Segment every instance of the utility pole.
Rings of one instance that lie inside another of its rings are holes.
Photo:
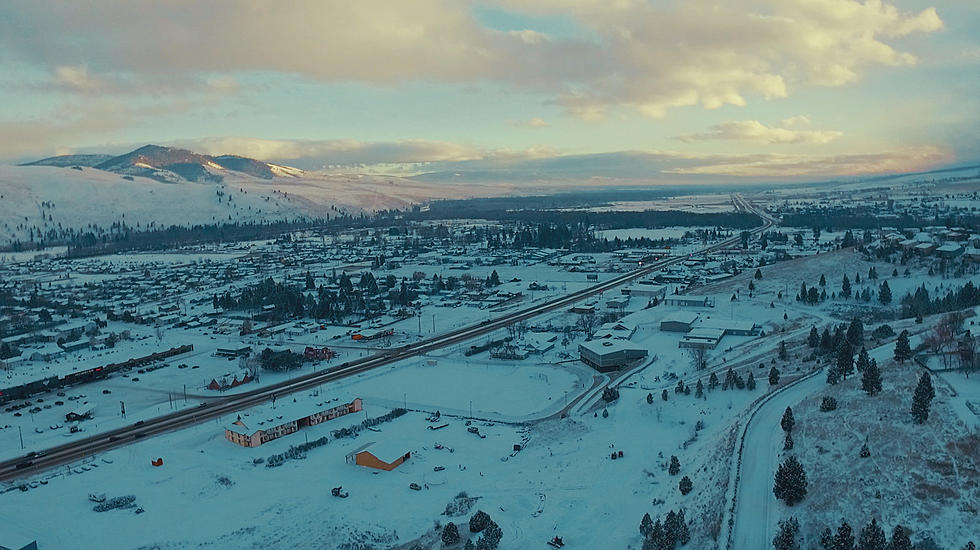
[[[22,450],[25,448],[24,445],[23,439],[21,426],[18,425],[18,431],[20,439],[20,445]]]

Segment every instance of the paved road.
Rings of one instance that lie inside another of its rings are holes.
[[[384,351],[367,357],[346,362],[332,369],[309,374],[290,380],[208,402],[199,408],[179,411],[99,434],[59,446],[0,463],[0,481],[7,481],[26,476],[152,436],[173,431],[241,410],[292,393],[306,390],[322,384],[355,375],[372,369],[476,338],[524,320],[565,307],[638,278],[649,275],[665,267],[685,261],[691,256],[707,253],[737,244],[741,237],[733,237],[702,249],[688,256],[676,256],[656,261],[588,288],[545,302],[470,326],[458,329],[399,348]],[[764,232],[775,224],[775,219],[760,209],[756,208],[739,196],[734,194],[733,201],[753,211],[763,219],[763,225],[754,229],[752,233]]]

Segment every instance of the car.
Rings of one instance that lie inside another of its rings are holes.
[[[137,377],[133,377],[131,380],[134,382],[138,382],[140,379]]]
[[[198,408],[203,408],[207,407],[207,403],[205,402],[203,402],[198,405]]]
[[[139,426],[143,425],[145,421],[143,420],[139,420],[133,425],[138,426]]]
[[[102,394],[111,394],[111,391],[108,389],[103,389],[102,392]]]

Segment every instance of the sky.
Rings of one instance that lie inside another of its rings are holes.
[[[78,152],[122,153],[148,143],[180,146],[210,154],[238,154],[310,169],[351,165],[409,172],[428,166],[519,169],[551,160],[648,157],[663,173],[748,177],[825,177],[913,171],[980,161],[980,3],[968,0],[648,0],[446,0],[378,1],[135,0],[67,2],[6,0],[0,10],[0,162],[15,162]]]

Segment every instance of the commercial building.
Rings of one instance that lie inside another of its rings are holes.
[[[363,410],[362,398],[355,398],[352,402],[343,404],[296,419],[279,424],[258,429],[252,429],[240,418],[226,427],[225,434],[226,439],[236,444],[246,447],[257,447],[267,442],[295,432],[302,428],[314,425],[346,415]]]
[[[685,307],[698,307],[713,308],[715,305],[715,301],[713,297],[707,296],[689,296],[673,295],[665,298],[664,303],[667,305]]]
[[[606,372],[615,370],[648,356],[648,350],[631,343],[627,340],[613,339],[604,339],[600,340],[591,340],[579,345],[580,359],[600,372]]]
[[[660,327],[660,331],[683,332],[688,332],[693,328],[693,324],[698,320],[699,314],[695,312],[676,312],[670,314],[661,320]]]

